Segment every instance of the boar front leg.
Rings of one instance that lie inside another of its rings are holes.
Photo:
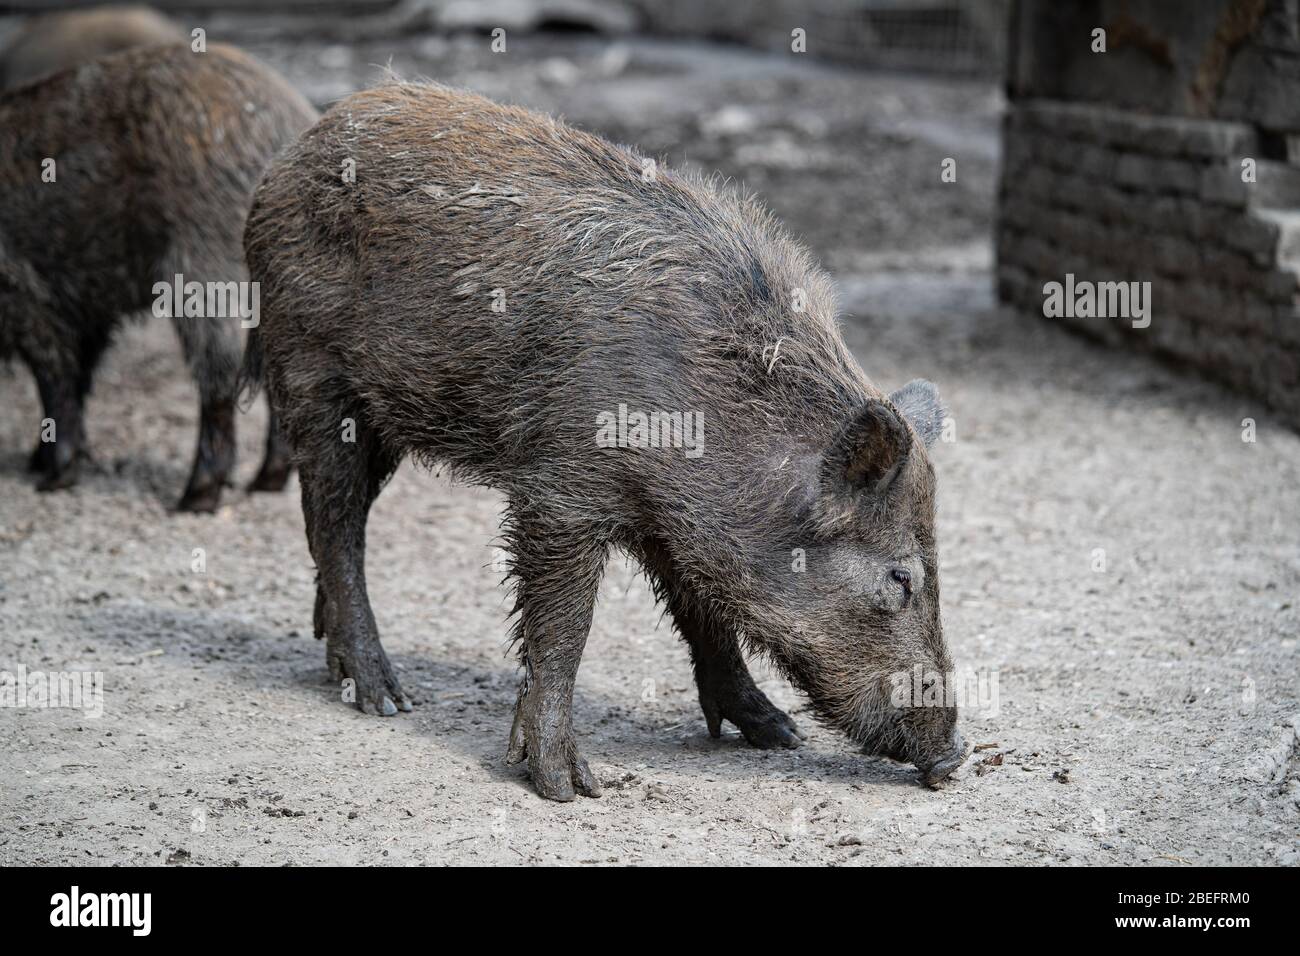
[[[305,448],[301,471],[302,504],[310,549],[318,569],[317,594],[314,621],[317,636],[326,640],[327,661],[332,681],[354,680],[355,704],[366,714],[390,716],[413,707],[402,690],[380,640],[367,592],[364,567],[365,535],[368,510],[400,459],[379,446],[379,439],[367,429],[354,411],[321,414],[326,432]],[[344,442],[331,429],[346,417],[355,418],[356,442]]]
[[[701,707],[711,736],[719,739],[724,718],[737,727],[750,745],[763,749],[798,748],[804,736],[790,717],[772,703],[752,679],[737,639],[729,629],[712,620],[706,611],[678,592],[668,600],[674,621],[690,650]]]
[[[0,314],[8,313],[20,334],[18,352],[31,370],[36,381],[45,419],[53,423],[53,440],[46,442],[47,432],[43,421],[36,445],[29,461],[29,470],[40,474],[37,490],[46,491],[68,488],[76,484],[82,462],[88,457],[84,417],[85,400],[90,390],[96,366],[108,343],[112,321],[101,316],[85,315],[70,322],[66,316],[34,302],[19,306],[15,295],[0,297]],[[32,298],[40,300],[40,294],[33,291]]]
[[[62,374],[48,366],[34,370],[45,417],[54,423],[54,441],[46,442],[40,437],[29,466],[41,476],[37,485],[38,492],[69,488],[77,483],[81,462],[84,456],[84,394],[77,386],[77,379],[74,375]]]
[[[797,748],[805,737],[792,719],[769,700],[752,679],[738,641],[731,629],[715,619],[691,592],[689,586],[675,570],[666,548],[654,541],[642,546],[642,558],[658,598],[667,604],[675,626],[689,647],[701,706],[711,737],[720,738],[723,718],[735,725],[750,744],[761,749]]]
[[[578,753],[572,728],[572,697],[580,660],[591,624],[596,597],[606,558],[606,548],[585,534],[557,528],[553,523],[521,519],[517,514],[510,519],[514,575],[517,580],[517,620],[515,632],[525,673],[519,691],[506,762],[516,764],[527,757],[530,775],[539,794],[548,799],[571,802],[577,792],[592,798],[600,795],[600,788],[585,759]]]

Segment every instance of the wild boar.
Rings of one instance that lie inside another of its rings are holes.
[[[148,309],[171,316],[200,392],[200,432],[193,470],[180,504],[181,510],[210,511],[216,507],[234,460],[234,416],[243,325],[254,322],[255,288],[248,286],[242,248],[243,223],[255,185],[275,151],[317,119],[316,111],[274,71],[235,49],[215,44],[200,54],[183,44],[120,53],[0,95],[0,338],[0,360],[18,355],[35,374],[45,418],[31,463],[42,491],[74,485],[85,449],[84,405],[98,360],[126,315]],[[282,488],[290,465],[272,420],[265,462],[254,488]],[[231,308],[232,291],[243,309]]]
[[[110,54],[136,47],[183,41],[188,37],[178,24],[148,7],[128,5],[112,5],[83,10],[55,12],[31,18],[18,29],[0,54],[0,88],[12,88]]]
[[[307,536],[318,574],[314,624],[334,679],[352,678],[360,709],[385,716],[412,709],[380,642],[364,581],[367,511],[404,455],[504,492],[503,529],[516,596],[514,637],[523,671],[506,759],[524,759],[540,795],[557,800],[599,795],[599,784],[575,745],[571,698],[606,558],[616,548],[639,558],[689,648],[706,722],[716,737],[725,718],[758,747],[797,746],[800,731],[753,683],[741,649],[767,656],[809,696],[815,714],[870,752],[916,763],[932,783],[948,775],[966,756],[954,706],[900,707],[890,698],[892,674],[951,670],[941,625],[934,519],[936,478],[928,452],[944,414],[933,386],[918,379],[888,397],[870,383],[838,335],[831,282],[755,202],[547,117],[434,85],[395,83],[344,98],[274,163],[255,195],[244,239],[251,276],[261,284],[263,313],[245,354],[245,379],[266,382],[299,465]]]

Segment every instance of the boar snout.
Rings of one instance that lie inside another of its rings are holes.
[[[936,786],[948,778],[965,760],[970,752],[963,735],[953,726],[948,734],[938,746],[928,747],[914,740],[883,746],[868,744],[863,752],[872,756],[885,757],[903,763],[913,763],[921,772],[923,782],[930,786]]]
[[[921,706],[910,708],[905,712],[904,723],[910,733],[910,759],[921,772],[923,783],[935,787],[950,776],[965,760],[968,753],[966,742],[958,727],[958,712],[956,707]]]
[[[921,781],[930,786],[937,786],[963,764],[969,753],[969,748],[957,725],[957,707],[898,706],[892,705],[892,717],[886,717],[866,739],[862,748],[865,754],[915,765],[921,772]]]
[[[943,781],[964,762],[969,752],[965,739],[959,730],[954,728],[952,732],[949,749],[932,759],[922,758],[917,761],[917,766],[922,772],[925,784],[935,786]]]

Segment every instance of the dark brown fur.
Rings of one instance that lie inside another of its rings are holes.
[[[38,443],[31,460],[43,490],[73,485],[86,442],[82,414],[96,364],[124,316],[153,306],[155,282],[170,282],[176,273],[196,282],[246,281],[241,242],[244,219],[255,184],[276,150],[316,119],[314,109],[275,72],[232,48],[217,46],[198,54],[182,44],[119,53],[0,96],[0,359],[18,355],[36,376],[46,418],[55,421],[57,441]],[[173,320],[201,394],[201,420],[197,455],[181,508],[206,512],[215,508],[234,459],[234,408],[241,341],[239,318],[179,316]],[[256,487],[282,487],[290,464],[272,423],[265,463]],[[54,159],[57,181],[42,182],[42,163]]]
[[[939,621],[933,473],[926,451],[942,417],[932,385],[916,382],[888,399],[868,381],[839,338],[830,282],[758,207],[707,181],[661,169],[646,183],[641,156],[543,116],[432,85],[393,84],[344,99],[276,163],[256,195],[245,239],[251,274],[262,283],[263,323],[249,343],[248,374],[265,376],[301,468],[306,531],[319,574],[315,621],[334,677],[356,680],[359,707],[387,715],[410,706],[380,645],[364,582],[366,511],[404,455],[450,466],[460,477],[500,489],[509,500],[505,528],[517,592],[515,633],[524,670],[508,758],[527,759],[538,792],[557,800],[600,791],[574,740],[570,700],[606,557],[618,548],[638,557],[690,648],[709,731],[729,719],[757,746],[798,746],[799,732],[750,679],[740,648],[766,654],[809,694],[818,715],[871,751],[911,761],[941,778],[963,754],[953,708],[890,708],[888,676],[918,664],[942,672],[950,667]],[[618,407],[704,413],[706,452],[693,460],[674,448],[598,448],[597,417]],[[791,570],[795,548],[807,552],[807,571]],[[505,312],[492,311],[493,289],[505,292]],[[339,176],[346,160],[355,161],[355,184]],[[341,440],[348,419],[356,423],[356,443]]]

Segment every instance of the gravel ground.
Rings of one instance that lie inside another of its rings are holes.
[[[760,685],[810,732],[799,751],[757,752],[736,735],[708,738],[685,654],[627,561],[609,566],[574,705],[580,745],[606,789],[602,799],[555,805],[534,797],[522,768],[503,765],[517,673],[505,650],[505,595],[492,568],[500,499],[404,466],[371,512],[369,586],[384,641],[417,708],[395,719],[368,718],[338,701],[311,630],[313,575],[296,494],[250,497],[235,490],[215,517],[172,515],[190,463],[197,405],[166,324],[134,325],[108,357],[89,408],[89,437],[99,464],[73,492],[38,496],[22,467],[40,416],[31,377],[17,366],[0,373],[0,668],[104,673],[104,713],[98,720],[71,709],[0,709],[0,863],[390,863],[1263,864],[1300,863],[1300,760],[1296,756],[1300,438],[1247,400],[993,306],[989,271],[998,99],[993,87],[809,67],[725,48],[580,39],[512,41],[510,55],[493,59],[478,38],[357,47],[253,43],[321,104],[365,82],[378,62],[562,113],[575,123],[744,180],[806,239],[840,282],[846,338],[865,369],[886,389],[919,375],[938,381],[953,411],[957,440],[937,447],[945,627],[956,663],[997,677],[997,706],[963,717],[966,738],[982,747],[943,791],[919,787],[914,769],[856,754],[840,736],[812,725],[801,695],[759,665]],[[265,421],[260,403],[241,420],[241,482],[252,477]],[[958,184],[939,183],[939,161],[958,158]],[[1242,441],[1242,419],[1256,419],[1256,441]],[[206,552],[206,573],[192,572],[194,548]]]

